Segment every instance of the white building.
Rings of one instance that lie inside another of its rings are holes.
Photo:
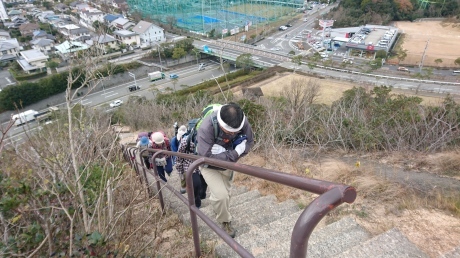
[[[148,46],[152,45],[152,42],[156,42],[158,43],[163,42],[166,40],[164,32],[164,29],[153,24],[145,21],[141,21],[136,25],[131,29],[131,30],[135,32],[139,35],[140,39],[140,44],[143,45],[148,45]]]
[[[116,39],[121,43],[128,45],[140,45],[140,39],[139,35],[135,32],[130,31],[126,30],[116,30],[118,31],[114,31],[113,33]]]
[[[1,2],[0,0],[0,19],[4,22],[9,19],[9,18],[4,5],[2,0]]]
[[[46,63],[49,57],[41,52],[41,51],[34,49],[30,50],[28,50],[20,52],[22,59],[18,59],[17,61],[25,72],[29,73],[37,71],[42,71],[46,70]]]
[[[83,42],[86,40],[90,39],[91,37],[89,30],[85,28],[82,28],[74,24],[65,24],[67,25],[60,26],[58,30],[61,34],[63,34],[66,39],[73,41],[79,41]]]
[[[87,27],[91,27],[92,29],[92,25],[95,21],[99,21],[101,23],[105,22],[104,21],[104,14],[103,12],[99,10],[94,8],[89,8],[91,9],[85,9],[81,11],[80,16],[80,23],[85,26]]]

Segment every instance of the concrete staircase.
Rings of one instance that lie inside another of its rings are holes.
[[[274,257],[272,258],[289,257],[291,233],[295,223],[302,211],[294,201],[290,200],[278,203],[274,195],[263,196],[256,190],[250,191],[243,187],[233,186],[231,193],[231,212],[234,219],[231,224],[237,231],[236,241],[256,257],[265,258]],[[321,228],[316,228],[310,238],[308,248],[308,257],[393,257],[429,257],[410,242],[398,229],[392,229],[382,234],[373,237],[352,218],[347,217]],[[219,242],[215,248],[216,257],[240,257],[198,218],[201,239],[215,239]],[[190,217],[187,207],[167,190],[163,194],[167,208],[171,209],[180,216],[182,222],[190,226]],[[202,202],[201,211],[214,220],[215,215],[207,199]],[[179,181],[177,172],[173,170],[172,177],[168,178],[168,183],[179,190]],[[444,256],[447,258],[458,257],[460,250],[459,248]]]

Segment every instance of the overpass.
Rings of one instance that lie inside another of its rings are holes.
[[[291,59],[288,55],[268,50],[262,50],[250,45],[226,40],[211,40],[201,41],[195,40],[193,44],[200,52],[205,54],[223,58],[228,60],[235,61],[237,57],[243,54],[251,54],[254,62],[255,66],[260,68],[271,67],[278,65],[281,63],[291,61]]]

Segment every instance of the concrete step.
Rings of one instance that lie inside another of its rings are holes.
[[[460,246],[457,247],[451,251],[443,255],[442,258],[459,258],[460,256]]]
[[[308,251],[308,257],[332,257],[341,252],[363,241],[368,240],[371,235],[351,218],[345,218],[323,228],[314,230],[309,240]],[[289,218],[284,218],[280,220],[262,227],[258,231],[250,232],[236,239],[240,243],[256,257],[289,257],[290,247],[290,240],[294,226],[301,213],[301,211],[291,215]],[[233,255],[224,257],[237,257],[235,252]]]
[[[235,220],[234,228],[237,229],[237,237],[234,239],[255,255],[260,253],[271,245],[277,246],[286,239],[290,239],[290,234],[289,230],[292,230],[297,219],[301,213],[296,203],[292,199],[279,204],[269,212],[267,212],[267,217],[263,216],[252,224],[246,224],[237,220]],[[240,257],[227,244],[223,243],[215,247],[216,253],[219,257]],[[256,213],[258,218],[259,217],[258,213]]]
[[[411,242],[398,230],[398,229],[394,228],[384,233],[379,235],[349,249],[342,253],[335,256],[336,257],[341,257],[346,258],[350,257],[361,258],[376,257],[376,258],[411,257],[421,257],[426,258],[430,257],[419,249]]]
[[[334,257],[338,254],[364,241],[368,240],[371,236],[369,232],[363,228],[352,218],[347,217],[319,229],[315,229],[310,237],[308,245],[307,254],[308,257]],[[272,249],[266,250],[264,254],[259,257],[289,257],[290,247],[290,238],[279,246]],[[292,235],[293,226],[290,230]]]
[[[247,188],[243,186],[232,186],[230,193],[231,199],[230,204],[231,202],[231,207],[239,204],[246,201],[251,200],[260,196],[260,193],[256,190],[248,192]],[[181,220],[184,224],[190,225],[190,216],[188,207],[184,203],[174,196],[173,198],[169,198],[170,206],[179,216]],[[212,207],[210,205],[209,197],[210,193],[208,188],[207,194],[207,198],[202,200],[201,209],[207,211],[212,211]],[[212,212],[211,219],[215,216]],[[187,194],[183,194],[184,197],[187,198]],[[169,192],[171,191],[166,190],[165,192]],[[172,196],[171,192],[169,196]]]

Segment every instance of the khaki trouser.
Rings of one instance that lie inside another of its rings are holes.
[[[233,178],[233,171],[229,170],[218,170],[207,168],[201,167],[201,172],[210,190],[211,194],[209,199],[216,215],[216,219],[219,223],[228,222],[232,221],[232,217],[229,212],[230,192],[231,185]]]

